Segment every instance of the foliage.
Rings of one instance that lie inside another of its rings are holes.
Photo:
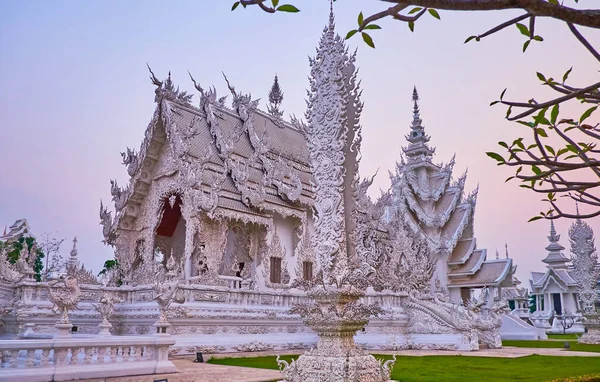
[[[529,312],[532,313],[536,311],[537,309],[536,303],[537,305],[536,297],[534,294],[530,293],[528,297]]]
[[[37,282],[42,282],[42,277],[41,272],[44,267],[42,260],[45,256],[41,248],[37,247],[36,239],[32,237],[21,237],[16,241],[8,245],[8,249],[7,258],[11,264],[15,264],[19,259],[22,251],[25,246],[29,253],[35,253],[36,255],[33,266],[33,269],[35,273],[35,278]]]
[[[117,275],[115,282],[117,286],[121,286],[122,284],[122,274],[121,274],[118,261],[115,259],[109,259],[111,260],[106,260],[101,271],[98,274],[98,276],[105,275],[109,275],[112,273],[116,273]]]
[[[391,378],[407,382],[414,381],[442,381],[473,382],[477,381],[496,382],[517,380],[522,381],[541,381],[596,373],[600,373],[600,362],[590,362],[587,357],[538,356],[538,355],[516,358],[474,357],[449,355],[447,356],[398,356]],[[210,359],[209,363],[225,365],[272,369],[278,369],[274,356],[267,357]],[[391,355],[375,355],[376,358],[391,359]],[[289,362],[294,356],[282,356],[281,358]]]
[[[494,152],[486,152],[498,165],[514,168],[514,175],[506,180],[516,179],[521,182],[519,186],[544,195],[543,201],[550,204],[548,211],[543,211],[529,220],[567,218],[589,218],[600,215],[600,161],[592,155],[600,153],[596,143],[600,140],[600,125],[587,122],[598,106],[590,107],[576,119],[563,116],[559,119],[559,105],[571,101],[576,101],[596,105],[600,103],[600,82],[579,86],[566,84],[573,67],[562,74],[562,80],[556,80],[541,73],[536,74],[542,84],[557,92],[557,97],[541,103],[532,98],[525,102],[508,101],[504,99],[507,88],[500,94],[500,99],[491,103],[507,106],[506,118],[527,127],[532,136],[533,143],[526,144],[523,137],[516,138],[510,145],[505,142],[498,142],[502,149],[508,152],[504,155]],[[415,23],[425,15],[441,21],[439,10],[477,12],[495,10],[520,10],[522,14],[496,26],[481,34],[467,37],[463,43],[478,42],[487,37],[512,26],[525,38],[522,49],[524,54],[531,43],[541,43],[545,40],[536,30],[536,19],[545,18],[558,22],[564,22],[573,36],[596,60],[600,61],[600,54],[580,32],[577,27],[600,29],[600,9],[578,9],[569,7],[558,0],[513,1],[501,0],[385,0],[392,5],[379,12],[365,16],[361,11],[357,18],[357,27],[346,34],[347,39],[359,34],[366,45],[376,48],[370,32],[383,29],[376,22],[383,19],[391,19],[406,23],[411,32],[415,32]],[[279,6],[277,0],[253,0],[242,0],[234,2],[233,11],[241,4],[245,8],[250,5],[256,5],[265,12],[299,12],[298,8],[291,5]],[[565,211],[563,203],[558,203],[558,197],[564,197],[592,207],[592,212],[579,215]],[[552,145],[549,135],[555,135],[561,143]],[[524,119],[536,113],[532,120]],[[518,110],[517,114],[513,115],[513,109]],[[550,118],[545,116],[550,111]]]
[[[48,279],[49,272],[60,272],[64,266],[64,260],[59,252],[61,246],[65,239],[57,239],[53,237],[48,233],[43,233],[39,245],[44,254],[46,259],[45,266],[44,279]]]

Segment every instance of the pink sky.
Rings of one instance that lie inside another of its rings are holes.
[[[154,1],[118,1],[2,2],[0,10],[0,223],[8,225],[25,216],[35,233],[54,232],[60,237],[79,237],[79,252],[86,264],[97,272],[113,252],[103,245],[98,215],[99,201],[110,202],[110,178],[126,185],[127,175],[119,154],[126,146],[138,148],[154,108],[153,91],[145,66],[147,61],[160,78],[171,69],[174,81],[185,90],[194,90],[187,74],[188,69],[203,86],[215,85],[222,95],[227,94],[221,71],[225,72],[236,89],[265,100],[276,72],[285,95],[283,109],[300,117],[304,112],[308,70],[307,55],[312,55],[327,17],[328,5],[325,1],[305,3],[301,14],[266,15],[255,9],[231,11],[229,2],[180,1],[167,4]],[[527,223],[527,219],[546,207],[539,201],[541,197],[519,188],[516,183],[503,183],[510,173],[485,156],[485,151],[497,150],[497,141],[513,139],[528,134],[518,125],[504,120],[504,108],[487,106],[508,86],[507,98],[521,100],[552,95],[538,84],[536,70],[558,78],[573,65],[572,84],[582,85],[598,74],[597,62],[570,36],[567,27],[555,22],[540,21],[536,28],[546,41],[532,44],[525,55],[520,51],[524,39],[514,27],[479,43],[462,44],[466,37],[480,33],[516,14],[492,12],[477,15],[441,12],[442,21],[427,17],[418,22],[414,34],[403,24],[389,20],[381,23],[385,30],[372,32],[377,49],[368,48],[356,37],[348,41],[351,49],[357,48],[365,106],[362,118],[364,141],[360,174],[369,175],[380,169],[373,191],[389,188],[387,173],[398,160],[411,119],[411,90],[416,84],[421,97],[421,114],[432,145],[437,148],[436,161],[446,162],[456,153],[455,176],[469,168],[467,190],[480,186],[475,225],[478,243],[492,258],[497,248],[503,256],[505,242],[518,267],[518,277],[526,282],[530,270],[542,270],[550,222]],[[346,0],[336,4],[337,27],[340,35],[355,27],[358,12],[381,11],[382,3]],[[568,247],[567,232],[570,221],[560,219],[556,224],[563,246]],[[581,29],[593,41],[600,41],[600,32]],[[600,219],[593,219],[588,222],[600,233]],[[62,251],[66,257],[71,245],[66,244]],[[569,110],[582,110],[577,104]]]

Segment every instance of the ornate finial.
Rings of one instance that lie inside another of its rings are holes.
[[[162,81],[159,81],[153,72],[148,63],[147,62],[147,66],[149,71],[151,75],[150,78],[153,84],[159,88],[161,88],[163,84]]]
[[[267,109],[270,114],[278,118],[281,118],[283,114],[283,110],[279,108],[283,100],[283,93],[279,84],[277,75],[276,73],[272,87],[268,94],[269,98],[270,105],[267,106]]]
[[[557,233],[555,228],[554,221],[555,220],[551,220],[550,223],[551,223],[550,234],[552,238],[555,238]],[[551,241],[553,240],[551,239],[550,239]],[[552,214],[551,215],[552,217]]]
[[[407,148],[403,149],[404,152],[410,160],[416,161],[423,160],[430,160],[435,150],[428,147],[427,142],[429,142],[430,138],[425,132],[422,123],[418,102],[420,99],[415,85],[412,92],[413,108],[413,120],[410,127],[410,133],[406,137],[406,138],[410,144]]]
[[[507,260],[509,258],[508,254],[508,250],[507,243],[505,243],[505,255]]]
[[[499,260],[499,252],[497,248],[496,251],[496,260]]]
[[[579,219],[580,211],[579,213],[578,201],[575,201],[576,207],[576,214],[578,217]]]
[[[74,236],[73,243],[73,247],[70,253],[71,257],[77,257],[78,253],[76,246],[77,242],[77,238],[75,237]]]

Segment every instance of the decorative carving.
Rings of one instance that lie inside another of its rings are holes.
[[[62,275],[56,280],[50,281],[48,284],[48,298],[53,304],[53,312],[62,314],[59,323],[64,324],[70,324],[68,315],[69,311],[75,309],[81,297],[81,290],[80,290],[78,281],[75,277]]]
[[[270,344],[256,341],[254,341],[247,343],[238,345],[233,347],[235,349],[242,352],[254,352],[272,350],[274,349],[274,346]]]
[[[265,281],[265,285],[270,288],[290,288],[290,276],[286,259],[285,248],[282,247],[279,236],[276,231],[274,231],[272,241],[267,253],[262,259],[263,275]],[[280,282],[278,283],[271,282],[270,278],[271,272],[271,258],[281,259],[281,271]]]

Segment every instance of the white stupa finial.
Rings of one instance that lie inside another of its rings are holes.
[[[499,252],[497,248],[496,251],[496,260],[499,260]]]
[[[76,248],[77,243],[77,239],[78,238],[74,237],[73,242],[73,247],[70,253],[70,256],[73,258],[77,258],[78,254],[77,247]]]
[[[507,260],[509,258],[508,253],[508,247],[506,242],[505,245],[505,255]]]

